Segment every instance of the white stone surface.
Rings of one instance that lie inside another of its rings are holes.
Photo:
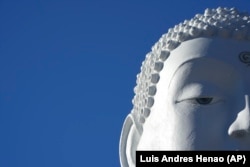
[[[135,96],[133,100],[134,108],[125,120],[120,141],[120,158],[122,167],[135,167],[135,150],[250,150],[250,100],[249,102],[250,91],[250,18],[247,14],[238,12],[236,9],[218,8],[216,9],[207,9],[203,15],[198,14],[192,20],[187,20],[171,29],[165,34],[160,39],[154,46],[142,64],[141,72],[137,77],[137,85],[135,88]]]
[[[140,138],[137,149],[140,150],[223,150],[250,149],[249,130],[249,119],[250,73],[250,67],[240,61],[238,55],[243,51],[250,50],[250,42],[241,42],[234,40],[215,38],[198,38],[184,42],[177,48],[171,52],[171,55],[164,65],[167,66],[160,73],[160,80],[157,86],[158,91],[154,97],[155,101],[150,114],[143,126],[143,132]],[[233,133],[237,133],[237,131],[241,131],[240,136],[232,136],[241,139],[238,141],[231,137]],[[241,140],[246,137],[249,141],[244,144]],[[204,103],[200,103],[203,97],[208,99],[203,99]],[[239,118],[236,120],[237,114]]]

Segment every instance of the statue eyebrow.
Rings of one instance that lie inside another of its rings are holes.
[[[176,101],[179,102],[183,100],[196,98],[205,97],[211,97],[209,96],[218,97],[222,97],[224,96],[224,92],[218,87],[213,83],[207,82],[197,82],[193,83],[189,83],[188,85],[184,85],[183,89],[178,96]]]
[[[247,65],[249,68],[250,64],[250,52],[248,51],[244,51],[240,53],[239,56],[239,60],[243,63]]]

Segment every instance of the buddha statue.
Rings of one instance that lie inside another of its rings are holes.
[[[147,54],[145,59],[142,64],[141,71],[137,76],[136,86],[134,89],[135,95],[133,99],[133,108],[130,114],[126,118],[122,130],[120,141],[120,161],[122,167],[135,167],[135,150],[250,150],[250,49],[250,16],[246,13],[239,12],[234,8],[219,8],[215,9],[206,9],[204,14],[198,14],[190,20],[185,21],[168,30],[152,48],[151,52]]]

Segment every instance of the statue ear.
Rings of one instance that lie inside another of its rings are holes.
[[[122,167],[133,167],[135,166],[136,150],[140,139],[140,135],[135,125],[133,118],[131,114],[129,114],[126,118],[124,123],[123,126],[121,135],[120,140],[119,152],[120,156],[120,162]]]

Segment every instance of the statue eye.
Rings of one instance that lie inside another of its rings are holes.
[[[195,100],[198,104],[205,105],[210,104],[213,100],[213,98],[196,98]]]
[[[215,103],[222,102],[224,101],[223,98],[214,96],[212,97],[201,97],[189,98],[178,101],[176,102],[178,103],[183,102],[192,104],[197,105],[211,105]]]

